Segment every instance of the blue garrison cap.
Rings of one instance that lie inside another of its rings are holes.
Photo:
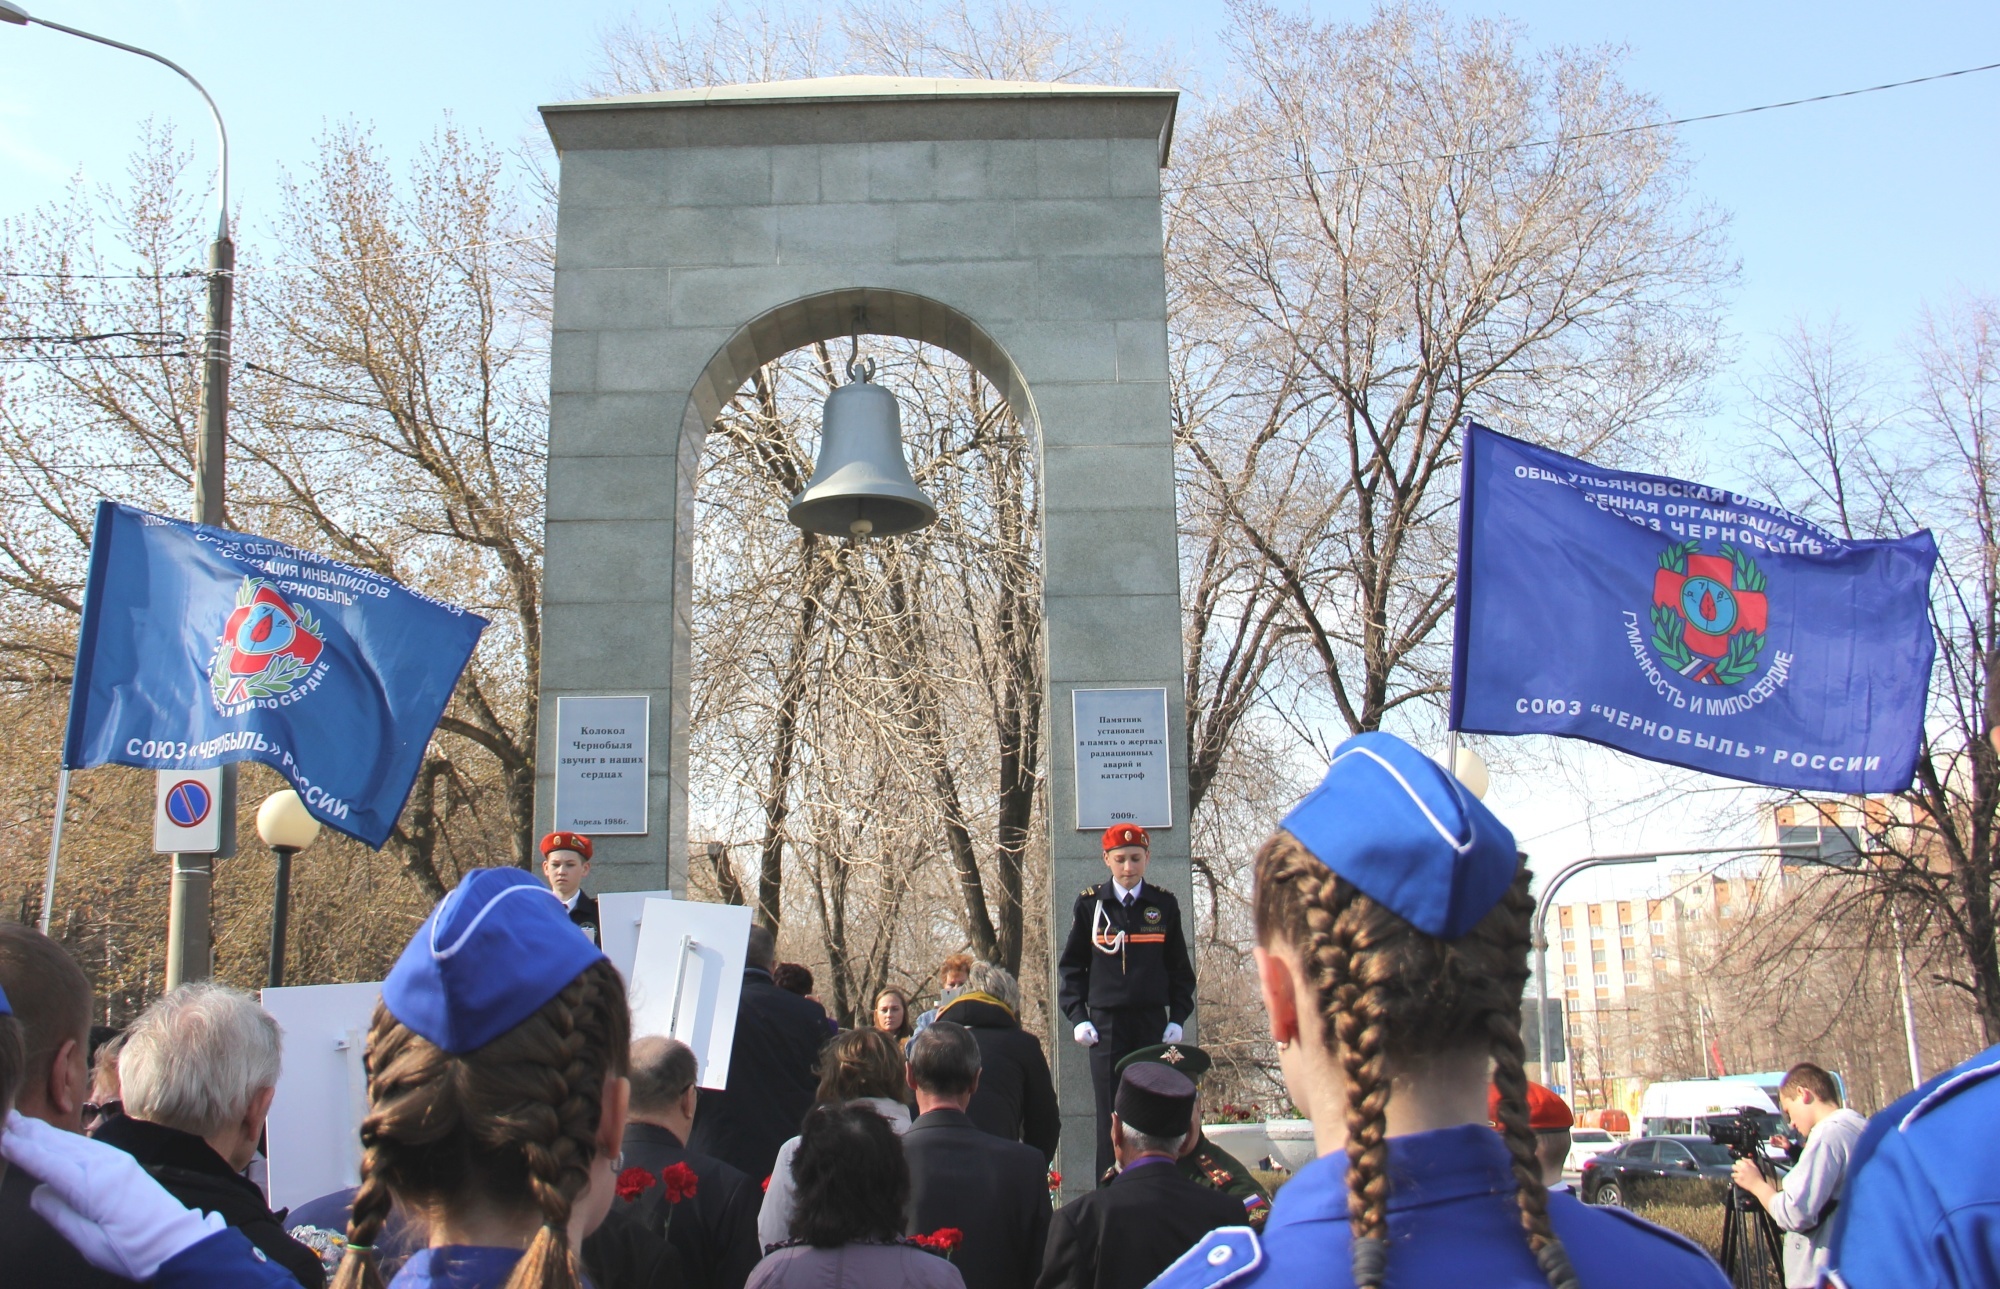
[[[382,1002],[408,1028],[448,1052],[465,1053],[481,1047],[527,1019],[604,954],[571,922],[562,900],[520,868],[492,868],[471,870],[429,915],[382,984]]]
[[[1448,940],[1463,936],[1505,897],[1520,864],[1511,832],[1442,766],[1393,735],[1372,731],[1351,738],[1337,749],[1323,782],[1287,815],[1280,825],[1332,871],[1427,934]]]

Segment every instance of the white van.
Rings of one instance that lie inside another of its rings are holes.
[[[1701,1134],[1705,1131],[1702,1121],[1709,1116],[1734,1113],[1742,1108],[1777,1116],[1779,1108],[1766,1090],[1748,1079],[1712,1079],[1654,1082],[1644,1092],[1641,1099],[1640,1134],[1646,1136]]]

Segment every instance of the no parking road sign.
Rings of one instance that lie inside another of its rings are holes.
[[[222,792],[223,767],[208,769],[158,771],[156,775],[156,805],[154,821],[154,847],[157,852],[214,853],[220,849],[220,812],[217,808]]]

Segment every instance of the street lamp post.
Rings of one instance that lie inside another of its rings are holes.
[[[1543,889],[1537,902],[1531,943],[1537,956],[1539,1071],[1543,1084],[1550,1084],[1550,1043],[1548,1007],[1546,916],[1557,892],[1572,876],[1594,867],[1651,863],[1663,858],[1726,855],[1738,856],[1765,853],[1782,853],[1781,848],[1770,846],[1699,848],[1591,856],[1575,861],[1561,869]],[[1568,1090],[1573,1101],[1574,1087]]]
[[[321,825],[308,811],[295,790],[286,789],[268,796],[258,811],[256,825],[260,837],[277,857],[267,979],[268,986],[275,989],[283,984],[289,899],[290,861],[295,854],[311,845],[319,833]]]
[[[216,103],[199,81],[177,63],[150,50],[34,16],[11,0],[0,0],[0,22],[23,26],[33,24],[147,58],[172,70],[196,89],[211,113],[218,138],[218,219],[215,236],[208,248],[199,441],[194,482],[194,518],[205,525],[222,526],[225,522],[224,496],[226,465],[228,382],[233,311],[234,249],[229,223],[229,154],[226,128]],[[236,765],[224,765],[222,788],[214,808],[219,816],[221,847],[215,855],[175,854],[170,902],[167,988],[209,975],[211,952],[209,927],[214,858],[234,854],[236,811]]]

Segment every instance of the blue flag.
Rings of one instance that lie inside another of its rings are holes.
[[[73,770],[108,763],[192,770],[243,760],[260,760],[284,774],[319,820],[378,848],[388,839],[413,783],[431,736],[486,621],[382,577],[276,541],[165,517],[104,501],[96,516],[63,763]]]
[[[1848,541],[1780,508],[1724,490],[1660,476],[1604,469],[1473,425],[1468,427],[1464,460],[1450,726],[1468,732],[1576,736],[1668,763],[1775,787],[1855,794],[1904,790],[1913,777],[1935,647],[1927,609],[1937,549],[1928,530],[1893,541]]]

